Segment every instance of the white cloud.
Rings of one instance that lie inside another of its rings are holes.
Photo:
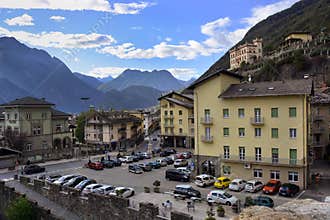
[[[230,19],[227,17],[223,18],[220,18],[214,21],[210,22],[207,23],[201,26],[201,33],[205,34],[206,35],[211,36],[215,35],[218,31],[218,30],[223,28],[229,25],[230,23]]]
[[[169,42],[172,41],[172,38],[168,37],[167,38],[166,36],[165,41]]]
[[[137,14],[145,8],[154,5],[151,3],[143,2],[135,3],[137,2],[127,3],[114,3],[112,8],[108,0],[103,0],[45,0],[0,0],[0,8],[15,9],[23,9],[27,10],[32,9],[37,9],[60,10],[68,10],[72,11],[81,10],[91,10],[95,11],[108,12],[116,14]]]
[[[33,33],[22,31],[10,31],[4,28],[0,27],[0,36],[5,36],[14,37],[18,40],[29,44],[34,46],[47,47],[58,48],[75,49],[79,49],[98,48],[102,46],[107,46],[112,44],[116,42],[114,38],[110,35],[104,35],[95,33],[85,34],[67,34],[60,32],[49,32]]]
[[[198,78],[199,76],[199,75],[196,69],[190,68],[168,68],[170,69],[166,69],[174,75],[174,77],[175,77],[179,79],[184,80],[186,81],[191,79],[192,78]]]
[[[31,16],[27,14],[23,14],[23,15],[9,19],[6,19],[4,22],[10,26],[32,26],[34,25],[33,21],[33,17],[31,17]]]
[[[141,26],[134,26],[129,29],[133,30],[142,30],[144,28]]]
[[[52,16],[48,19],[58,22],[64,21],[66,18],[62,16]]]

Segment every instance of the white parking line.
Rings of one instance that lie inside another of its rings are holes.
[[[294,199],[299,199],[305,192],[305,190],[304,190]]]

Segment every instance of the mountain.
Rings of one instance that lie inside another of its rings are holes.
[[[330,28],[330,0],[301,0],[293,5],[292,7],[275,14],[260,22],[250,29],[241,41],[234,46],[237,46],[247,41],[251,41],[257,37],[261,37],[263,40],[263,47],[265,52],[276,48],[287,34],[296,31],[306,31],[314,35],[320,32],[321,28],[325,27],[329,32]],[[205,73],[212,73],[219,69],[229,69],[229,54],[228,52],[211,66]]]
[[[119,90],[123,90],[131,86],[144,86],[149,87],[163,91],[177,90],[182,88],[185,86],[179,82],[179,80],[174,77],[169,71],[165,70],[154,70],[150,72],[148,71],[144,71],[127,69],[120,75],[116,78],[109,82],[103,84],[98,88],[102,91],[108,91],[112,89]]]
[[[6,79],[2,78],[0,80],[0,103],[5,103],[13,100],[20,97],[29,96],[29,93],[26,91],[20,88]]]
[[[98,88],[102,83],[101,81],[94,77],[85,75],[80,73],[74,72],[73,74],[81,80],[90,86],[94,88]]]
[[[197,79],[195,78],[192,77],[192,78],[186,81],[182,80],[179,80],[180,83],[184,85],[184,87],[187,87],[191,84]]]
[[[113,77],[109,75],[108,77],[102,78],[97,78],[100,82],[105,83],[110,81],[114,79]]]

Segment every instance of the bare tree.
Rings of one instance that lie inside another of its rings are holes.
[[[26,143],[26,136],[24,133],[20,133],[7,128],[4,133],[4,136],[5,140],[10,148],[20,151],[23,151],[25,143]]]

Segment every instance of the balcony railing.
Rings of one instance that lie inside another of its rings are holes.
[[[190,119],[193,119],[195,117],[193,116],[195,115],[192,114],[188,115],[189,120]]]
[[[165,126],[163,127],[172,128],[174,127],[174,124],[172,124],[164,123],[163,125]]]
[[[278,165],[293,166],[301,166],[306,165],[304,159],[297,159],[279,158],[265,157],[261,157],[261,160],[256,160],[256,157],[254,156],[247,156],[243,157],[238,155],[230,155],[229,158],[225,158],[222,154],[221,159],[221,160],[231,162],[251,163],[260,164]]]
[[[320,142],[314,142],[310,144],[312,145],[311,146],[315,148],[321,147],[325,147],[325,144],[324,144]]]
[[[316,127],[312,128],[312,133],[316,134],[320,134],[324,132],[326,130],[322,127],[314,128]]]
[[[173,119],[174,117],[174,115],[164,115],[162,116],[166,119]]]
[[[201,136],[202,143],[203,142],[208,143],[212,143],[213,141],[213,136]]]
[[[264,123],[264,118],[262,117],[253,117],[249,119],[251,120],[250,121],[252,125],[263,125]]]
[[[213,124],[213,118],[211,117],[202,117],[201,119],[201,123],[206,125],[210,125]]]

